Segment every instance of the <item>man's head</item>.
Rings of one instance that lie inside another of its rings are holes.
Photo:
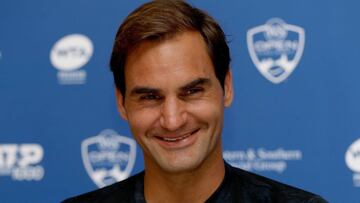
[[[224,107],[229,106],[232,101],[232,81],[229,69],[229,52],[224,35],[219,26],[207,15],[181,1],[171,1],[156,1],[146,4],[133,12],[121,26],[115,42],[111,63],[117,87],[118,108],[121,115],[129,124],[133,135],[143,150],[144,154],[145,167],[151,171],[163,171],[174,173],[190,171],[205,165],[208,167],[217,163],[222,164],[221,139],[221,133],[223,122]]]
[[[127,57],[135,48],[145,41],[152,41],[160,42],[173,37],[183,32],[190,31],[195,31],[201,34],[203,39],[206,44],[206,48],[209,55],[214,66],[215,73],[222,87],[224,87],[225,76],[229,69],[230,58],[229,54],[229,50],[224,33],[221,28],[214,19],[202,11],[189,5],[183,1],[179,0],[156,0],[143,5],[131,13],[125,20],[120,27],[117,33],[110,62],[111,69],[113,72],[116,87],[124,96],[126,90],[124,69],[125,69]]]

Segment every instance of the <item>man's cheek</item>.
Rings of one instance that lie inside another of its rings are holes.
[[[137,111],[133,111],[128,115],[129,119],[128,121],[133,131],[147,131],[156,121],[158,113],[154,112],[156,111],[143,110],[139,110]]]
[[[198,117],[203,117],[207,118],[220,114],[220,112],[222,109],[220,103],[208,102],[204,102],[193,105],[188,108],[188,112],[191,114],[195,115]]]

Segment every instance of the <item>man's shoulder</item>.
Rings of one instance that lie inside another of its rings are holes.
[[[77,196],[65,200],[61,203],[100,203],[121,202],[132,202],[133,197],[134,195],[135,187],[138,181],[143,178],[143,172],[141,172],[124,180],[105,187]]]
[[[320,203],[327,202],[322,198],[318,195],[312,193],[268,178],[240,169],[239,168],[231,167],[232,172],[233,190],[236,190],[236,188],[241,188],[243,195],[252,200],[256,199],[262,202],[305,202]]]

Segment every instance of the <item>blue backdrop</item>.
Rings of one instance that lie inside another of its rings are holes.
[[[226,110],[223,137],[225,159],[234,165],[319,194],[331,202],[359,202],[360,178],[360,95],[359,64],[356,60],[360,58],[359,2],[350,0],[338,1],[334,0],[302,1],[274,0],[270,1],[250,0],[201,1],[192,0],[192,4],[205,10],[218,20],[227,34],[231,51],[235,93],[234,104]],[[122,1],[110,0],[102,2],[79,0],[46,1],[4,0],[0,2],[0,202],[58,202],[67,197],[92,190],[141,171],[143,166],[141,149],[134,144],[128,126],[119,116],[116,109],[112,77],[108,65],[114,37],[120,22],[134,9],[145,1],[136,0]]]

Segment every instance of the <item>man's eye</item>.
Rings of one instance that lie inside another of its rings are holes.
[[[160,96],[152,94],[148,94],[150,95],[144,95],[140,97],[140,100],[159,100],[160,98]]]
[[[203,91],[203,88],[190,88],[192,89],[188,89],[185,91],[185,95],[190,95],[188,96],[193,95],[195,94]]]

